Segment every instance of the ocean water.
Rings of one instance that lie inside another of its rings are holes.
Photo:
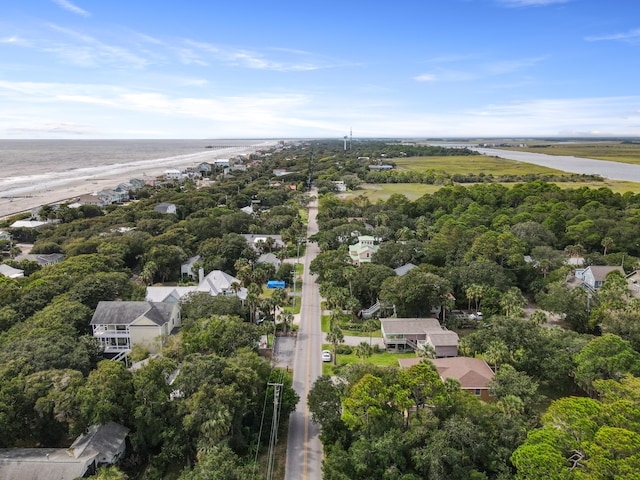
[[[69,180],[90,180],[124,175],[128,172],[144,172],[147,168],[149,176],[157,173],[164,168],[192,166],[219,158],[226,158],[270,145],[276,142],[253,140],[190,140],[0,140],[0,197],[25,194],[35,190],[59,187]]]

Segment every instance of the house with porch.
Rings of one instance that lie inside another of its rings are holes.
[[[459,338],[456,333],[441,326],[437,318],[380,318],[383,341],[387,350],[399,352],[415,350],[426,345],[430,346],[435,352],[435,357],[454,357],[458,355],[458,346]]]
[[[104,349],[105,354],[116,355],[129,353],[134,345],[140,345],[152,353],[159,351],[169,335],[175,332],[181,325],[180,309],[178,303],[167,303],[143,301],[100,301],[97,306],[90,323],[94,337],[100,341]]]
[[[489,384],[494,376],[494,372],[483,359],[466,357],[451,357],[449,358],[437,358],[429,360],[434,364],[443,383],[447,379],[453,379],[459,382],[462,390],[468,391],[486,402],[494,400],[489,393]],[[424,359],[416,358],[401,359],[397,360],[402,368],[408,368],[421,362]]]

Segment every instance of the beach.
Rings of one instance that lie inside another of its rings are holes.
[[[97,193],[102,190],[113,188],[122,183],[134,178],[154,178],[162,175],[166,169],[195,167],[201,163],[253,153],[259,150],[267,149],[275,145],[276,141],[245,141],[244,144],[229,146],[214,146],[192,153],[124,162],[120,161],[93,165],[89,166],[76,165],[72,168],[48,164],[46,170],[25,172],[26,168],[19,172],[19,165],[15,166],[13,171],[0,179],[0,218],[26,212],[43,205],[70,201],[81,195]]]

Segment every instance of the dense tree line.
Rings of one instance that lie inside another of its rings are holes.
[[[640,197],[634,193],[618,194],[608,189],[564,188],[537,180],[508,187],[500,185],[446,186],[413,202],[400,194],[372,204],[363,194],[346,201],[329,194],[320,199],[320,231],[314,238],[323,251],[310,267],[318,276],[327,304],[351,311],[356,323],[357,311],[381,300],[384,315],[421,316],[458,309],[482,309],[485,318],[461,339],[460,354],[483,358],[497,372],[490,390],[496,401],[487,405],[460,391],[457,386],[410,378],[418,372],[360,366],[339,369],[339,382],[319,379],[309,398],[314,417],[323,426],[324,478],[536,479],[541,478],[632,478],[640,465],[636,449],[640,431],[636,423],[640,348],[638,306],[623,275],[616,271],[609,274],[603,288],[596,292],[568,288],[565,281],[575,268],[567,264],[569,258],[583,257],[586,265],[623,265],[627,273],[636,268],[640,251],[634,236]],[[347,249],[363,234],[373,235],[380,245],[370,264],[353,267]],[[542,326],[551,311],[559,317],[562,328]],[[392,270],[409,262],[417,266],[400,278]],[[456,317],[440,313],[442,321],[452,329],[461,325]],[[541,309],[525,317],[523,307],[534,299]],[[416,385],[429,397],[405,397]],[[422,375],[436,375],[427,360]]]

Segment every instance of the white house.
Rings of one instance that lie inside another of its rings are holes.
[[[241,283],[238,279],[220,270],[215,270],[204,276],[202,271],[199,272],[200,280],[198,286],[151,286],[147,287],[146,300],[152,302],[166,302],[177,303],[185,296],[191,293],[200,292],[205,292],[212,296],[224,295],[225,296],[237,296],[241,301],[245,300],[248,292],[246,288],[240,287]]]

